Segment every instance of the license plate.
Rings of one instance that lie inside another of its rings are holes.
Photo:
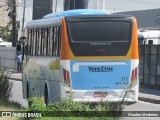
[[[107,92],[94,92],[94,97],[106,97],[107,96]]]

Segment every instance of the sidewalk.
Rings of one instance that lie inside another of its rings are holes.
[[[139,100],[142,101],[153,103],[158,104],[160,104],[160,91],[158,90],[151,89],[147,88],[139,88]]]

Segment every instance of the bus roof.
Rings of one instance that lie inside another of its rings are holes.
[[[25,27],[28,28],[42,27],[45,26],[47,27],[48,26],[60,25],[61,23],[61,17],[65,16],[69,16],[84,15],[89,15],[98,14],[102,15],[105,14],[103,15],[110,14],[103,11],[98,10],[82,9],[78,9],[76,10],[70,10],[58,13],[52,13],[45,16],[44,17],[43,19],[35,20],[28,22]]]
[[[47,15],[43,17],[44,19],[56,17],[69,16],[80,15],[84,15],[87,14],[85,15],[92,14],[111,14],[103,11],[98,10],[86,9],[77,9],[75,10],[70,10],[62,12],[56,13],[52,13]]]
[[[65,11],[60,13],[56,13],[57,16],[53,16],[53,14],[49,14],[47,19],[47,17],[46,17],[43,19],[33,20],[27,23],[25,27],[26,28],[30,28],[28,29],[43,27],[56,26],[61,24],[61,18],[64,17],[83,16],[90,16],[94,17],[97,16],[101,16],[101,17],[103,16],[108,17],[106,16],[114,18],[114,17],[118,18],[117,17],[121,18],[119,17],[132,17],[128,15],[126,15],[110,14],[102,11],[96,10],[78,9],[80,10],[73,10]]]
[[[39,27],[46,27],[50,26],[59,25],[61,24],[61,17],[55,17],[57,18],[43,19],[35,20],[31,21],[26,24],[25,28],[30,28],[28,29]]]
[[[149,38],[152,37],[160,37],[160,30],[147,30],[143,31],[139,31],[138,34],[139,37]]]

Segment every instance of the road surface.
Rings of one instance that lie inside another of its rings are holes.
[[[158,112],[159,114],[158,114],[159,116],[159,117],[135,117],[136,116],[128,117],[122,117],[121,120],[160,120],[160,109],[160,104],[157,104],[148,102],[138,101],[137,103],[128,105],[125,106],[124,111],[128,111],[126,112],[128,115],[128,116],[132,114],[136,115],[134,114],[137,113],[137,115],[140,114],[142,115],[142,113],[147,113],[145,114],[151,113],[152,115],[152,113],[156,115],[154,116],[156,116]],[[140,111],[142,112],[137,112]]]

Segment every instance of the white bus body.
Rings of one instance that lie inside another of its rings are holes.
[[[138,32],[139,38],[139,44],[148,44],[153,45],[151,44],[156,45],[160,44],[160,30],[143,30],[145,31],[140,31]]]

